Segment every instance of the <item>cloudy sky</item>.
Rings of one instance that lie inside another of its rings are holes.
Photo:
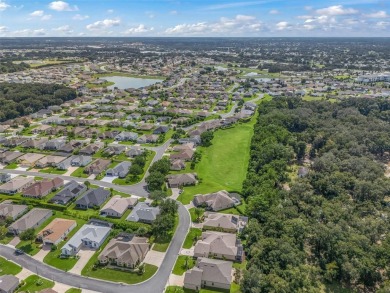
[[[0,0],[0,37],[35,36],[173,36],[237,36],[241,37],[298,36],[383,36],[390,37],[390,0],[265,0],[261,1],[213,0],[76,0],[56,1],[26,0]]]

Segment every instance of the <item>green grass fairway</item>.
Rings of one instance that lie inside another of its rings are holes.
[[[214,138],[210,147],[206,148],[198,146],[198,150],[202,152],[202,159],[197,165],[194,170],[198,175],[201,181],[197,186],[184,187],[184,192],[177,198],[184,204],[189,204],[195,194],[215,192],[220,190],[235,191],[240,192],[242,189],[242,184],[246,176],[249,160],[250,144],[253,133],[253,127],[256,121],[257,114],[247,123],[241,123],[232,128],[221,130],[217,130],[214,134]]]
[[[15,263],[8,261],[5,259],[1,257],[0,258],[0,276],[9,274],[10,275],[16,275],[21,272],[22,268],[18,265],[15,264]]]

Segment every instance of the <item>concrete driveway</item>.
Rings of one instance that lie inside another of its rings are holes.
[[[177,199],[180,194],[180,189],[178,188],[172,188],[172,194],[170,198],[171,198],[175,200]]]
[[[43,262],[44,257],[50,252],[51,248],[51,246],[47,245],[43,245],[41,249],[38,253],[33,256],[33,258],[39,261],[42,261]]]
[[[9,243],[9,245],[16,247],[16,245],[18,245],[21,241],[19,237],[17,236],[13,238]]]
[[[152,250],[149,250],[144,260],[144,262],[150,264],[160,267],[164,259],[165,255],[165,253]]]
[[[69,167],[66,173],[62,174],[65,176],[69,176],[75,171],[79,168],[77,167]]]
[[[85,249],[81,249],[78,254],[79,258],[80,257],[75,266],[68,272],[80,275],[82,270],[85,266],[96,251],[96,250]]]
[[[105,176],[105,177],[101,179],[101,181],[111,183],[116,179],[119,177],[115,176]]]
[[[183,248],[180,252],[181,255],[192,256],[194,256],[194,245],[193,247],[189,249],[185,249]]]
[[[183,287],[184,283],[184,280],[185,274],[181,275],[182,276],[171,274],[169,278],[169,280],[167,285],[170,286],[176,286]]]

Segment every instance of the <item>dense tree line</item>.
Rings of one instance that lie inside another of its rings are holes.
[[[316,102],[306,102],[299,99],[278,98],[262,104],[259,108],[260,113],[251,145],[251,157],[247,178],[244,184],[244,195],[248,202],[248,213],[251,219],[242,236],[247,242],[248,264],[242,282],[242,292],[247,293],[270,292],[318,292],[331,283],[360,292],[389,292],[390,228],[389,217],[390,207],[387,201],[390,194],[390,180],[386,178],[384,164],[389,161],[390,143],[389,121],[388,117],[389,101],[380,100],[351,99],[340,103]],[[288,179],[297,176],[292,166],[300,165],[305,160],[310,160],[309,172],[304,178]]]
[[[0,65],[0,73],[10,73],[20,71],[22,71],[28,68],[30,68],[29,64],[22,62],[17,64],[12,62],[1,62]]]
[[[4,83],[0,83],[0,122],[11,119],[30,114],[53,105],[59,105],[66,101],[71,100],[76,98],[76,91],[65,86],[54,84],[42,84],[38,83],[26,84]]]

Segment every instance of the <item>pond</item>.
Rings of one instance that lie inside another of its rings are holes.
[[[117,76],[111,76],[107,77],[102,77],[102,79],[112,82],[114,82],[114,85],[109,86],[108,89],[114,89],[115,86],[119,89],[136,88],[140,88],[152,85],[159,82],[161,82],[164,80],[159,79],[135,78],[133,77]]]

